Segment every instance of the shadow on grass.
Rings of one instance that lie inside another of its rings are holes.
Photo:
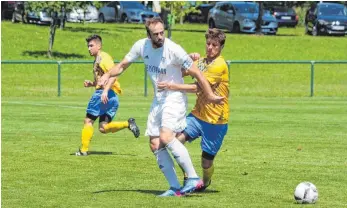
[[[82,27],[65,27],[64,29],[71,32],[84,32],[92,34],[101,34],[99,33],[106,34],[111,34],[106,30],[108,29],[102,28],[98,28]]]
[[[146,190],[136,189],[132,190],[128,189],[113,189],[111,190],[104,190],[93,192],[91,193],[96,194],[102,193],[115,192],[136,192],[140,193],[156,195],[156,196],[161,194],[166,190]],[[219,191],[215,190],[206,190],[203,192],[197,192],[190,194],[184,196],[187,197],[202,197],[202,194],[208,194],[215,193],[219,193]]]
[[[142,190],[138,189],[130,190],[123,189],[115,190],[117,189],[114,189],[110,190],[105,190],[93,192],[93,194],[105,193],[110,192],[135,192],[147,194],[158,195],[164,192],[165,191],[159,190]]]
[[[131,154],[117,154],[117,153],[115,154],[112,152],[94,151],[88,151],[88,155],[111,155],[126,156],[137,156],[139,155]],[[75,153],[71,153],[70,155],[75,155]]]
[[[52,57],[55,58],[65,58],[63,59],[72,58],[86,58],[86,56],[81,54],[71,53],[53,52],[52,53]],[[24,56],[31,56],[36,58],[41,57],[43,57],[48,58],[47,51],[23,51],[22,54]]]

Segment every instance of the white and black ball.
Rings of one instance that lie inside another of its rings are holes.
[[[313,183],[309,182],[303,182],[299,184],[298,184],[296,188],[294,193],[294,197],[297,202],[301,204],[315,204],[318,199],[318,191],[316,187]]]

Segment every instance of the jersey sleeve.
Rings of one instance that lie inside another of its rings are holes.
[[[141,55],[141,50],[144,44],[143,40],[140,40],[138,41],[134,44],[129,52],[125,57],[126,60],[127,58],[127,61],[132,62],[136,61]]]
[[[111,56],[109,55],[104,55],[102,58],[100,65],[104,72],[108,72],[114,65],[114,62]]]
[[[192,67],[193,63],[193,61],[187,53],[181,46],[177,45],[177,47],[175,47],[174,54],[174,55],[176,59],[175,64],[179,66],[184,70],[186,71],[190,69]]]

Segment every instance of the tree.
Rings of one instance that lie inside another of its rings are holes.
[[[261,35],[262,33],[262,27],[261,29],[262,24],[263,8],[263,2],[259,1],[258,4],[259,13],[258,11],[258,17],[256,21],[256,34]]]
[[[46,1],[42,2],[38,1],[28,1],[27,0],[25,9],[27,10],[26,13],[29,11],[33,11],[37,13],[37,14],[43,10],[44,10],[50,15],[52,19],[51,18],[49,37],[49,44],[47,53],[48,57],[52,58],[52,51],[57,27],[60,26],[61,29],[64,29],[66,18],[66,13],[71,11],[73,7],[81,7],[85,8],[88,6],[85,6],[91,3],[86,1],[82,2],[66,1]]]
[[[183,24],[183,22],[185,15],[191,12],[198,12],[192,4],[188,2],[184,1],[160,1],[160,6],[170,11],[171,15],[173,15],[174,16],[176,20],[180,19],[180,24]],[[199,2],[197,2],[197,5],[202,4]]]

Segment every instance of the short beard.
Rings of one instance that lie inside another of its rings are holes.
[[[164,41],[162,42],[156,42],[152,41],[153,45],[157,47],[158,48],[162,47],[164,43]]]

